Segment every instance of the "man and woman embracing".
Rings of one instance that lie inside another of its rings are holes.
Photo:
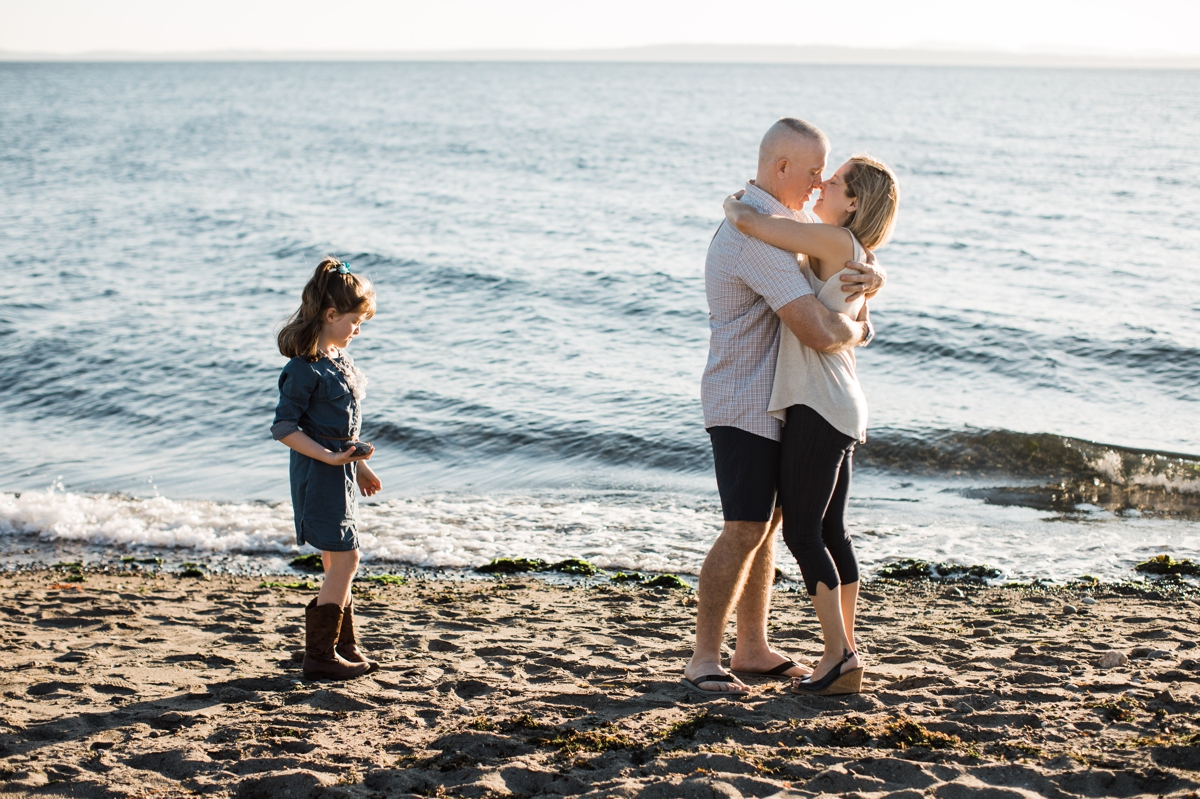
[[[865,439],[867,407],[855,373],[854,347],[866,345],[874,335],[865,301],[882,289],[886,278],[869,253],[891,236],[899,201],[898,183],[888,166],[868,156],[854,156],[823,181],[830,142],[818,128],[797,118],[776,121],[761,141],[756,179],[725,202],[726,217],[709,246],[705,275],[710,317],[710,352],[701,387],[706,430],[710,433],[725,527],[705,559],[699,578],[696,647],[681,682],[694,691],[723,697],[748,693],[737,673],[791,679],[793,693],[819,695],[858,692],[863,672],[853,634],[859,575],[854,549],[844,524],[854,446]],[[769,647],[766,623],[775,568],[774,537],[782,520],[784,541],[797,560],[821,626],[825,652],[812,669],[796,663]],[[736,637],[729,671],[721,664],[721,645],[729,616],[736,611]],[[821,192],[811,215],[801,210],[818,188]]]
[[[737,642],[730,666],[737,672],[793,679],[793,692],[817,694],[857,692],[862,674],[853,635],[859,576],[854,551],[843,522],[854,446],[866,436],[866,402],[856,377],[853,347],[866,344],[873,334],[864,301],[882,288],[885,278],[866,252],[887,241],[899,202],[896,180],[885,164],[857,155],[824,181],[829,140],[815,126],[789,117],[774,124],[761,142],[756,180],[724,203],[727,217],[710,244],[705,272],[711,330],[710,355],[701,386],[706,427],[711,437],[725,524],[700,573],[696,649],[682,680],[691,690],[718,695],[746,694],[746,684],[721,666],[720,648],[728,616],[737,609]],[[373,496],[383,485],[368,464],[375,448],[359,439],[366,380],[345,351],[375,310],[375,289],[345,263],[330,257],[320,263],[302,293],[301,304],[277,336],[281,353],[290,359],[278,381],[280,397],[271,434],[292,450],[290,471],[297,542],[320,549],[327,578],[305,612],[305,673],[345,680],[379,668],[357,648],[351,587],[359,562],[357,493]],[[826,651],[812,670],[770,649],[766,633],[774,563],[774,534],[782,518],[784,539],[797,559],[822,627]],[[818,187],[815,218],[800,211]]]

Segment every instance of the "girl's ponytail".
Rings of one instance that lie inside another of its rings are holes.
[[[365,278],[351,273],[348,265],[327,256],[317,267],[313,275],[303,289],[301,306],[288,319],[278,333],[277,342],[281,354],[287,357],[303,357],[310,361],[318,360],[317,344],[323,324],[324,311],[331,308],[338,314],[367,312],[368,317],[373,316],[375,308],[375,292],[370,282]]]

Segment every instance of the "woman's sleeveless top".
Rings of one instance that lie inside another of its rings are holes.
[[[786,325],[780,325],[781,337],[768,413],[786,423],[786,410],[793,405],[805,405],[815,410],[838,431],[859,441],[864,441],[867,427],[867,402],[856,375],[854,348],[835,354],[821,353],[802,344]],[[865,301],[861,296],[851,303],[846,303],[840,276],[849,269],[840,270],[827,281],[820,281],[804,258],[801,268],[819,301],[832,310],[856,319]],[[865,261],[865,252],[851,233],[855,260]]]

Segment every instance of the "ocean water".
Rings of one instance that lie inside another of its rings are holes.
[[[702,263],[725,197],[752,176],[758,137],[781,114],[817,122],[833,139],[830,172],[851,152],[871,152],[897,169],[904,199],[896,239],[878,253],[891,278],[872,310],[880,336],[858,359],[873,418],[869,442],[860,449],[850,520],[868,567],[904,556],[997,565],[1010,577],[1129,576],[1134,561],[1161,552],[1200,556],[1200,130],[1200,72],[878,67],[585,64],[189,64],[0,64],[0,370],[6,435],[0,438],[0,551],[9,563],[69,556],[101,561],[140,551],[265,569],[293,553],[285,448],[268,438],[281,359],[272,337],[320,257],[336,254],[375,280],[379,309],[351,350],[371,381],[364,414],[385,491],[364,507],[364,553],[374,566],[471,567],[497,555],[584,556],[610,568],[695,573],[721,522],[698,395],[708,338]]]

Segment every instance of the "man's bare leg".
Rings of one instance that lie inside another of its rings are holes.
[[[774,527],[770,522],[726,521],[722,532],[707,555],[701,570],[697,592],[698,598],[696,642],[694,653],[684,672],[686,678],[693,681],[703,676],[728,673],[721,665],[721,644],[730,614],[738,603],[758,550]],[[703,682],[697,685],[703,690],[721,691],[746,688],[736,677],[734,683]]]
[[[775,651],[769,645],[767,627],[775,569],[775,537],[782,519],[781,509],[776,508],[769,533],[755,555],[736,609],[737,642],[731,661],[732,669],[750,672],[766,672],[791,658]],[[806,667],[789,669],[786,675],[792,677],[803,677],[812,671]]]

